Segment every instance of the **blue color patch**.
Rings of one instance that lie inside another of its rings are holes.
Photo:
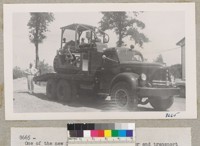
[[[119,137],[126,137],[126,130],[119,130],[118,133]]]

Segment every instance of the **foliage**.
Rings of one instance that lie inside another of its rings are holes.
[[[53,13],[41,12],[33,12],[29,14],[31,15],[29,16],[31,16],[29,21],[28,24],[27,24],[30,30],[29,33],[30,33],[29,38],[32,44],[33,43],[35,45],[36,55],[36,66],[34,67],[38,68],[39,57],[38,48],[40,42],[41,44],[46,37],[46,34],[45,34],[48,30],[49,23],[50,23],[54,20],[54,16]]]
[[[163,58],[161,54],[157,55],[159,56],[153,61],[159,63],[164,64],[164,62]]]
[[[51,66],[47,63],[45,63],[44,59],[42,62],[41,60],[38,64],[38,68],[40,72],[40,74],[50,73],[54,72],[54,70],[52,66]],[[22,77],[26,77],[26,75],[25,71],[20,68],[20,67],[17,66],[13,68],[13,79],[22,78]]]
[[[170,67],[170,71],[175,78],[180,78],[178,79],[182,78],[182,65],[180,64],[176,64],[171,66]]]
[[[17,66],[13,68],[13,79],[22,78],[20,77],[25,77],[26,75],[22,69],[21,71],[21,68]]]
[[[54,70],[52,66],[51,66],[47,63],[45,63],[44,59],[43,61],[39,61],[38,67],[40,74],[50,73],[54,72]]]
[[[99,22],[100,24],[100,29],[104,31],[109,30],[114,30],[114,31],[118,36],[117,46],[121,46],[125,44],[124,43],[123,39],[128,36],[130,37],[130,39],[135,41],[135,44],[137,44],[141,47],[144,45],[142,44],[149,41],[149,40],[144,34],[140,32],[140,30],[145,28],[145,24],[141,21],[137,19],[136,18],[138,16],[139,13],[137,12],[131,12],[134,14],[135,18],[131,18],[133,17],[128,16],[128,13],[126,12],[120,11],[122,12],[102,12],[103,16],[101,21]]]

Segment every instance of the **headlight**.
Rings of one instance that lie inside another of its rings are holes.
[[[147,78],[145,74],[143,72],[141,75],[141,79],[144,81],[146,81]]]

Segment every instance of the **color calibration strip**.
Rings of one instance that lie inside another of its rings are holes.
[[[133,123],[101,123],[103,124],[95,123],[97,124],[89,123],[84,123],[86,124],[80,123],[74,123],[72,124],[67,124],[68,134],[68,143],[86,143],[84,142],[91,143],[133,143],[135,140],[135,124]]]

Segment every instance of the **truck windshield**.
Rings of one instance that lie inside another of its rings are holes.
[[[73,30],[65,29],[63,35],[63,39],[64,39],[66,40],[62,42],[65,43],[72,41],[75,41],[75,31]]]
[[[117,51],[120,62],[128,62],[132,61],[143,62],[143,58],[141,54],[139,52],[128,49],[121,49],[117,50]]]
[[[65,29],[63,33],[63,34],[62,38],[63,36],[62,40],[63,38],[62,42],[62,46],[66,46],[64,45],[70,42],[74,42],[73,45],[75,42],[75,31],[69,29]]]

